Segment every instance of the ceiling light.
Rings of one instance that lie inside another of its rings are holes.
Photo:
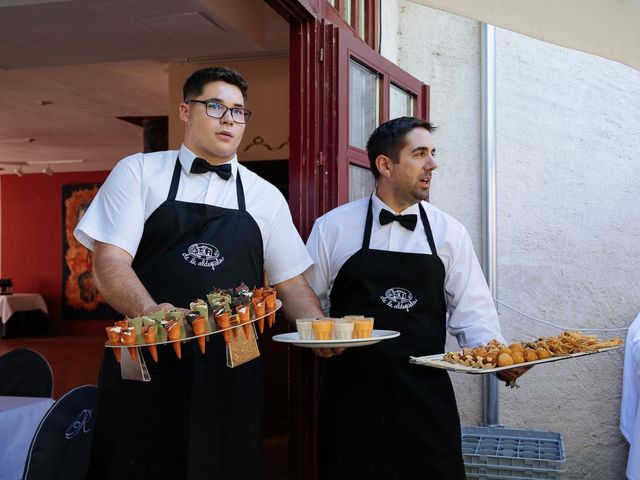
[[[61,164],[84,163],[84,159],[70,159],[66,160],[59,160],[37,161],[27,161],[26,164],[31,165],[40,165]],[[0,163],[4,163],[1,160]]]
[[[18,177],[21,177],[23,174],[22,168],[20,165],[19,167],[14,170],[14,171]]]
[[[52,169],[51,169],[49,165],[47,165],[42,171],[43,174],[50,176],[54,173]]]
[[[26,137],[24,138],[0,138],[0,144],[12,144],[27,143],[31,143],[35,141],[35,139]]]

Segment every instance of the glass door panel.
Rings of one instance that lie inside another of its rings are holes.
[[[414,108],[414,102],[415,96],[410,94],[392,83],[390,85],[390,116],[389,114],[390,119],[406,116],[413,116]]]
[[[365,150],[367,140],[372,131],[379,125],[379,76],[359,63],[351,59],[349,63],[349,145]]]
[[[351,164],[349,166],[349,201],[353,201],[371,195],[375,185],[374,178],[370,170],[370,169]]]

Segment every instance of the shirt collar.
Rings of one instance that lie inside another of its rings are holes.
[[[381,226],[379,220],[380,210],[385,209],[394,214],[399,214],[403,215],[410,214],[416,214],[420,218],[419,211],[419,206],[418,202],[412,205],[401,212],[397,212],[380,199],[377,195],[377,191],[374,191],[372,195],[372,212],[375,222],[379,226]]]
[[[179,157],[182,167],[186,172],[190,172],[191,168],[196,156],[189,148],[182,144],[179,153]],[[232,179],[235,180],[238,168],[238,162],[237,155],[233,155],[235,156],[229,161],[222,164],[227,163],[231,165],[231,169]]]

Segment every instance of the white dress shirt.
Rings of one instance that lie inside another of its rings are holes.
[[[445,267],[445,289],[448,315],[447,331],[456,338],[461,346],[476,346],[494,339],[504,342],[494,304],[467,231],[458,221],[426,202],[422,202],[430,224],[437,252]],[[343,264],[362,247],[363,237],[369,197],[340,206],[316,220],[306,246],[315,264],[304,273],[305,278],[320,299],[326,314],[330,309],[329,296],[336,277]],[[417,203],[402,212],[395,212],[374,194],[372,207],[373,218],[370,248],[398,252],[431,254],[430,249],[421,220]],[[401,214],[417,214],[418,224],[413,232],[394,221],[382,227],[379,222],[379,214],[382,208]]]
[[[640,480],[640,313],[630,327],[627,334],[625,348],[622,397],[620,419],[620,429],[630,446],[626,473],[628,480]]]
[[[236,156],[231,160],[232,176],[227,182],[214,173],[188,174],[196,155],[183,145],[179,151],[167,151],[144,154],[138,153],[125,158],[115,166],[73,233],[80,243],[92,250],[95,241],[116,245],[135,257],[143,232],[145,221],[167,198],[178,153],[182,169],[176,200],[185,202],[202,203],[237,210],[236,179],[239,171],[242,180],[247,211],[257,223],[262,236],[265,266],[271,284],[278,284],[303,272],[312,262],[295,227],[286,201],[278,189],[239,163]]]

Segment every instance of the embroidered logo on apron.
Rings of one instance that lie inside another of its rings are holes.
[[[396,287],[386,290],[385,295],[380,297],[384,304],[391,308],[407,310],[407,311],[417,303],[417,299],[414,299],[413,294],[404,288]]]
[[[221,257],[218,249],[213,245],[205,243],[197,243],[192,245],[188,248],[188,252],[182,254],[185,260],[189,262],[190,264],[203,267],[211,267],[213,270],[224,261],[224,257]]]

